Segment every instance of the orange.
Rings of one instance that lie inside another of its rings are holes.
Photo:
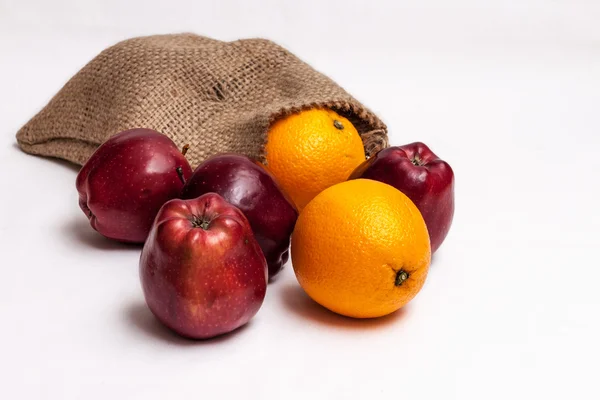
[[[315,108],[292,114],[275,122],[269,130],[266,148],[266,168],[273,174],[280,185],[300,210],[315,196],[325,189],[337,183],[345,181],[355,168],[366,159],[362,141],[356,129],[349,120],[328,109]]]
[[[389,185],[371,180],[359,179],[341,183],[327,189],[318,195],[307,205],[298,218],[293,234],[291,251],[293,268],[300,284],[307,294],[318,303],[336,313],[357,318],[379,317],[394,312],[410,301],[422,288],[428,272],[431,256],[429,237],[425,222],[418,209],[406,195]]]

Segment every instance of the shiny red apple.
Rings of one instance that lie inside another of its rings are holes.
[[[153,130],[140,128],[125,131],[114,135],[98,148],[81,169],[76,180],[76,185],[79,195],[79,205],[90,221],[92,227],[106,237],[125,242],[142,243],[146,240],[154,219],[162,205],[169,200],[179,197],[185,181],[192,173],[191,167],[182,153],[170,138]]]
[[[400,190],[412,200],[420,211],[425,221],[429,232],[432,252],[436,251],[444,240],[450,228],[454,213],[454,176],[453,171],[449,164],[438,157],[424,144],[419,141],[408,145],[385,148],[359,166],[351,175],[349,179],[365,178],[380,181],[388,184]]]
[[[265,297],[267,282],[267,268],[266,261],[246,218],[240,210],[215,193],[210,193],[191,200],[174,199],[164,205],[157,216],[140,258],[140,277],[147,305],[156,317],[168,327],[183,336],[199,339],[212,337],[229,332],[245,324],[257,313]]]
[[[268,265],[270,278],[276,275],[288,259],[289,255],[290,237],[294,228],[298,214],[291,202],[287,199],[270,173],[245,156],[233,154],[222,154],[210,158],[198,166],[184,187],[181,197],[188,199],[194,198],[209,192],[219,193],[227,201],[240,209],[246,216],[251,226],[255,236],[265,255]]]

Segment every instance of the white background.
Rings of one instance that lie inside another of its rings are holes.
[[[600,2],[595,0],[533,1],[263,1],[23,1],[0,0],[0,399],[175,399],[179,398],[300,399],[416,399],[599,398],[600,321],[599,204],[600,86]],[[180,339],[159,326],[145,306],[138,278],[139,249],[112,243],[95,233],[78,207],[75,186],[76,168],[65,163],[26,155],[16,147],[14,134],[77,70],[107,46],[133,35],[190,31],[225,40],[259,36],[274,39],[335,80],[380,115],[388,125],[393,145],[422,140],[453,166],[457,179],[455,220],[447,240],[435,257],[426,286],[409,307],[385,319],[361,321],[338,317],[317,306],[299,289],[290,265],[269,289],[263,308],[246,328],[215,341],[195,342]]]

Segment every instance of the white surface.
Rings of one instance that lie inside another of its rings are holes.
[[[304,1],[300,2],[196,1],[21,1],[0,1],[0,268],[0,399],[214,398],[307,399],[389,398],[414,399],[600,398],[597,381],[599,351],[600,264],[596,258],[599,239],[600,51],[600,2],[588,1],[402,2]],[[269,289],[263,309],[245,329],[215,341],[195,343],[175,337],[159,326],[145,307],[138,279],[138,249],[111,243],[92,231],[77,205],[74,168],[64,163],[25,155],[15,146],[14,133],[83,65],[105,47],[132,35],[189,31],[224,39],[263,36],[280,42],[353,93],[387,122],[394,145],[422,140],[453,165],[457,179],[455,220],[449,237],[436,256],[425,288],[405,310],[385,319],[359,322],[332,315],[310,301],[299,289],[290,266]]]

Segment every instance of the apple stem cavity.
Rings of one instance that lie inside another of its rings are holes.
[[[190,147],[190,144],[185,144],[182,149],[181,152],[181,153],[184,157],[187,153]]]
[[[200,228],[207,231],[210,225],[211,221],[197,216],[193,216],[191,220],[192,226],[195,228]]]
[[[422,166],[423,164],[422,160],[417,156],[419,155],[415,155],[411,160],[412,164],[416,166]]]
[[[402,269],[396,273],[395,284],[395,286],[401,286],[403,282],[407,280],[409,278],[409,274],[405,271]]]
[[[181,166],[177,166],[179,167],[176,167],[176,171],[181,182],[185,185],[186,181],[184,176],[182,167]]]

